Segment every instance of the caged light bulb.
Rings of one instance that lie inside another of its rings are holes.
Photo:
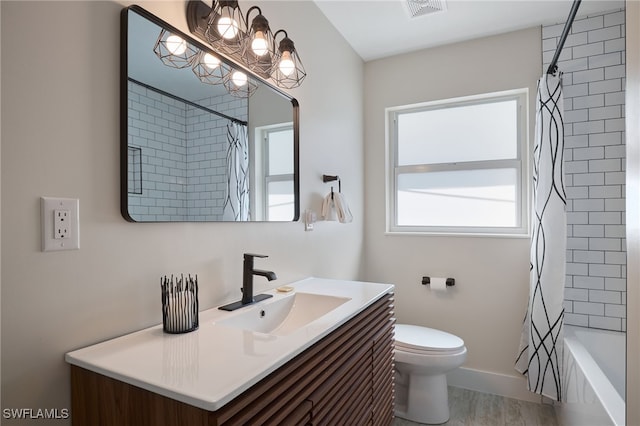
[[[239,71],[235,71],[232,75],[232,80],[236,87],[241,87],[247,84],[248,80],[248,79],[247,75]]]
[[[284,51],[282,54],[282,58],[279,63],[279,69],[286,77],[290,76],[293,72],[295,68],[295,65],[292,59],[291,54],[289,51]]]
[[[204,56],[204,64],[210,69],[214,69],[220,66],[221,61],[219,59],[212,55],[208,53],[207,52]]]
[[[174,55],[180,55],[184,53],[187,49],[187,42],[180,37],[176,35],[169,35],[166,40],[166,46],[170,53]]]
[[[251,45],[252,50],[257,56],[261,56],[265,55],[268,51],[268,45],[265,37],[263,31],[256,31],[255,37],[253,39]]]
[[[221,12],[221,16],[218,20],[217,27],[218,32],[223,38],[227,39],[231,39],[235,38],[239,31],[238,22],[234,19],[232,17],[231,11],[229,7],[225,7]]]

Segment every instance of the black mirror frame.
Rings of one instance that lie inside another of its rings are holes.
[[[293,128],[294,194],[294,215],[292,222],[298,221],[300,217],[299,153],[299,104],[297,100],[253,72],[227,58],[225,55],[215,52],[209,47],[164,21],[138,5],[131,5],[121,10],[120,81],[120,157],[121,183],[120,187],[121,199],[120,205],[123,218],[129,222],[140,223],[132,218],[128,211],[128,98],[128,11],[134,12],[163,28],[179,36],[199,49],[212,54],[219,58],[226,64],[241,70],[251,77],[259,81],[292,103],[293,118]],[[217,221],[205,222],[206,223],[250,223],[250,222]],[[149,222],[142,223],[172,223],[163,221]],[[267,220],[260,223],[269,223]],[[250,221],[257,223],[261,221]]]

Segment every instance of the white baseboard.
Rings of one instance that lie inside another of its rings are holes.
[[[552,403],[551,399],[542,396],[531,392],[527,390],[526,378],[523,376],[513,376],[461,367],[454,370],[447,374],[448,385],[452,386],[506,397],[520,400],[538,403]]]

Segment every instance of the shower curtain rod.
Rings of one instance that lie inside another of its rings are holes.
[[[196,108],[228,120],[242,125],[247,126],[249,122],[232,117],[220,112],[216,111],[180,97],[167,92],[134,79],[128,76],[128,81],[132,82],[145,88],[178,101],[189,105]]]
[[[572,7],[570,11],[569,16],[566,22],[558,44],[553,58],[547,70],[547,74],[554,74],[557,70],[557,62],[560,55],[569,32],[572,24],[574,20],[580,4],[582,0],[574,0]]]

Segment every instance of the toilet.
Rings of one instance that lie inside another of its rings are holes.
[[[466,358],[467,350],[462,339],[452,334],[438,330],[414,325],[396,324],[395,329],[395,360],[396,376],[395,381],[396,395],[395,408],[394,412],[397,417],[424,424],[438,424],[445,423],[449,418],[448,394],[446,373],[462,365]]]

